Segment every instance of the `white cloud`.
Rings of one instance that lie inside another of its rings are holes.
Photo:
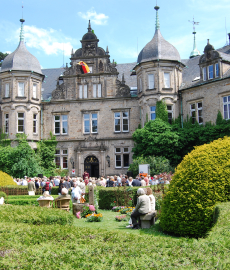
[[[93,9],[95,8],[91,8],[91,9],[86,12],[87,13],[79,12],[78,11],[78,15],[82,18],[87,20],[91,20],[94,24],[99,25],[103,25],[107,24],[107,21],[109,17],[102,13],[99,13],[99,14]]]
[[[78,43],[77,41],[72,39],[65,36],[59,31],[55,30],[51,28],[50,29],[46,29],[38,28],[34,26],[30,26],[26,25],[25,27],[24,25],[24,33],[26,45],[31,48],[35,48],[41,51],[43,51],[48,55],[52,55],[52,54],[56,55],[64,52],[65,56],[70,56],[72,48],[73,48],[73,42],[74,44]],[[18,36],[20,30],[16,31]]]

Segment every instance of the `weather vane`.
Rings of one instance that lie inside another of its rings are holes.
[[[199,25],[199,22],[195,22],[194,19],[194,15],[193,17],[193,21],[188,20],[189,22],[193,24],[193,32],[195,32],[195,25]]]

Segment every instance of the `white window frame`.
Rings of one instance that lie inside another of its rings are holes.
[[[154,74],[148,74],[148,89],[154,89]]]
[[[93,84],[93,97],[96,98],[100,98],[101,96],[102,85],[100,84]]]
[[[171,84],[170,79],[170,72],[164,72],[164,88],[170,88]],[[168,75],[168,79],[167,77]]]
[[[60,165],[61,169],[68,169],[68,149],[56,149],[55,157],[55,161],[56,167],[60,167],[58,166],[57,165],[57,159],[59,159],[59,162],[58,162]]]
[[[63,115],[59,114],[61,115],[57,114],[59,115],[54,115],[54,131],[54,135],[67,135],[68,133],[68,115],[66,114],[61,114]],[[59,127],[56,127],[56,123],[59,123]],[[59,128],[59,132],[56,132],[56,128]],[[59,117],[59,119],[55,119],[57,117]],[[64,130],[65,129],[67,130]]]
[[[6,98],[10,97],[9,88],[10,88],[10,84],[9,83],[5,83],[5,96]]]
[[[125,132],[123,133],[129,132],[129,111],[120,111],[118,112],[114,112],[114,132],[116,133],[121,132]],[[116,130],[116,127],[119,127],[119,130]],[[118,121],[120,123],[115,123]],[[127,126],[127,128],[124,127]],[[125,115],[126,114],[128,115]],[[126,122],[128,123],[125,123]]]
[[[192,118],[192,122],[194,125],[196,120],[200,125],[203,124],[203,101],[195,101],[197,102],[190,103],[190,115]]]
[[[83,132],[84,134],[88,134],[92,133],[93,134],[97,134],[98,132],[98,113],[94,112],[96,113],[89,113],[83,114]],[[86,131],[86,121],[90,123],[88,125],[87,123],[87,127],[89,128],[89,131]],[[96,121],[96,131],[93,131],[94,124]]]
[[[82,99],[83,97],[83,86],[81,85],[79,85],[79,98]]]
[[[219,77],[220,75],[219,67],[219,63],[215,63],[215,77]],[[218,75],[217,76],[217,74],[218,74]]]
[[[33,83],[33,92],[32,96],[35,100],[37,97],[37,84]]]
[[[92,72],[93,74],[93,67],[92,66],[88,66],[91,74]]]
[[[213,79],[214,77],[214,69],[213,65],[209,65],[208,68],[208,79]],[[212,71],[210,70],[212,67]],[[213,74],[212,75],[212,76],[209,75]]]
[[[4,133],[8,134],[9,132],[9,113],[6,113],[4,116]]]
[[[128,168],[130,163],[130,152],[129,147],[122,147],[119,146],[115,147],[115,168]],[[128,164],[126,167],[124,163],[125,159],[124,156],[127,155],[128,155]],[[119,161],[119,166],[118,164]]]
[[[203,67],[203,81],[206,81],[207,79],[207,71],[206,67]]]
[[[170,118],[171,120],[173,120],[173,105],[169,104],[167,105],[166,103],[168,114],[168,122],[171,124]],[[170,113],[172,117],[171,118],[169,116]],[[170,107],[172,108],[169,108]]]
[[[87,98],[88,96],[88,86],[86,83],[83,88],[84,90],[84,98]]]
[[[37,134],[38,132],[37,127],[38,129],[38,114],[34,113],[33,116],[33,134]]]
[[[228,96],[224,96],[223,99],[223,118],[227,120],[230,119],[230,95]],[[226,111],[225,109],[226,107]]]
[[[150,106],[150,120],[155,120],[156,119],[156,109],[156,105],[152,106]],[[152,115],[154,115],[155,117],[154,119],[152,119]]]
[[[25,113],[23,112],[17,112],[17,133],[24,133],[25,131]],[[21,127],[23,127],[23,131],[19,131],[19,127],[23,126]],[[21,125],[19,125],[19,121],[23,121],[23,124]],[[19,114],[23,114],[23,116],[19,116]]]
[[[25,95],[25,83],[23,82],[18,82],[18,97],[24,97]]]
[[[139,78],[139,90],[141,93],[143,88],[142,87],[142,78]]]

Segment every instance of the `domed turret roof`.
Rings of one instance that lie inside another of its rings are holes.
[[[93,32],[91,28],[90,19],[89,21],[88,28],[88,32],[83,36],[82,41],[91,40],[97,39],[97,37]]]
[[[10,70],[27,70],[36,72],[42,74],[41,67],[39,62],[36,57],[31,54],[27,49],[24,42],[23,31],[23,24],[24,20],[23,19],[19,20],[22,22],[20,37],[20,41],[18,46],[16,50],[12,53],[7,56],[2,63],[1,73],[2,72]]]
[[[159,7],[157,5],[155,8],[156,12],[156,28],[155,33],[153,38],[141,51],[138,56],[137,62],[140,63],[148,61],[160,59],[165,60],[172,60],[179,61],[181,60],[180,55],[176,48],[162,37],[160,30],[160,26],[159,24],[158,11]]]
[[[215,50],[213,44],[212,46],[209,42],[209,38],[207,41],[207,44],[204,49],[204,52],[209,52],[207,51]]]

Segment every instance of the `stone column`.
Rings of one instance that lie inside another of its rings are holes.
[[[91,184],[91,186],[88,186],[89,194],[89,205],[94,205],[94,188]]]

